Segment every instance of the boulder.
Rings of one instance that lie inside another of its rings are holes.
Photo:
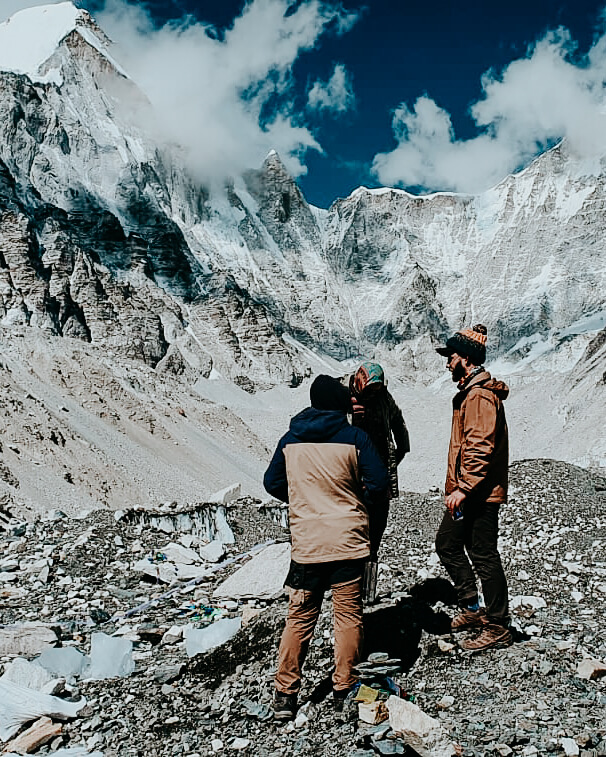
[[[46,626],[38,623],[24,623],[16,625],[11,625],[0,628],[0,656],[15,655],[32,656],[38,654],[48,647],[54,645],[57,641],[56,633]]]
[[[451,757],[456,753],[456,749],[439,722],[429,716],[413,703],[392,695],[387,701],[387,708],[389,712],[389,720],[392,730],[399,736],[422,757]]]
[[[246,598],[271,599],[281,595],[284,590],[284,583],[289,569],[291,549],[289,543],[279,543],[268,546],[256,555],[215,589],[212,597],[219,598],[248,599]]]

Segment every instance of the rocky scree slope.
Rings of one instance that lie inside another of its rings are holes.
[[[3,570],[14,578],[5,582],[2,622],[41,620],[61,632],[62,643],[88,652],[92,631],[117,632],[135,641],[136,670],[129,678],[70,684],[67,694],[85,693],[89,704],[80,718],[67,725],[55,744],[88,744],[108,757],[133,755],[209,755],[219,748],[267,757],[287,754],[340,755],[413,754],[389,729],[369,727],[358,721],[352,702],[338,715],[324,696],[332,663],[331,608],[326,601],[309,653],[301,702],[305,714],[293,728],[268,721],[276,652],[286,606],[286,599],[216,602],[211,593],[234,565],[129,617],[116,621],[107,620],[166,592],[166,587],[133,571],[133,564],[146,554],[156,555],[169,540],[198,544],[190,532],[167,534],[153,526],[153,513],[116,520],[111,513],[95,513],[76,521],[59,516],[39,520],[5,536]],[[606,677],[589,680],[581,676],[579,666],[588,657],[604,664],[603,607],[606,596],[606,480],[579,468],[550,460],[528,460],[511,466],[512,498],[502,513],[502,550],[516,631],[514,646],[477,655],[464,654],[447,630],[453,594],[434,554],[433,541],[443,509],[441,493],[405,494],[393,506],[380,559],[379,604],[365,610],[366,652],[383,651],[402,660],[402,672],[395,678],[425,712],[438,719],[465,757],[550,754],[601,757],[606,754]],[[223,616],[247,615],[247,623],[232,641],[206,654],[187,658],[177,628],[187,623],[203,626],[208,622],[204,607],[220,605]],[[275,512],[246,498],[226,511],[237,541],[227,552],[233,554],[267,538],[287,538]],[[28,592],[27,605],[19,597]]]
[[[223,406],[207,401],[173,374],[155,370],[143,362],[108,353],[107,347],[65,337],[43,335],[35,330],[17,326],[0,331],[0,507],[23,517],[58,508],[70,514],[105,507],[114,509],[133,504],[150,505],[173,501],[195,503],[238,480],[249,493],[261,494],[262,469],[270,454],[265,444],[240,418]]]

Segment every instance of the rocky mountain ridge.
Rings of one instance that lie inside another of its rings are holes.
[[[423,373],[434,340],[474,319],[488,324],[495,354],[502,354],[529,337],[556,335],[584,316],[605,310],[606,266],[601,239],[605,212],[604,161],[583,162],[561,143],[524,170],[478,197],[442,193],[420,198],[398,190],[361,188],[326,211],[310,206],[274,151],[261,167],[231,181],[222,195],[205,187],[185,170],[186,156],[155,143],[136,124],[135,112],[151,117],[149,102],[116,61],[108,40],[87,13],[64,3],[43,8],[46,14],[66,14],[67,21],[53,54],[36,63],[36,70],[0,72],[0,115],[7,126],[0,135],[2,181],[0,245],[21,251],[4,257],[3,323],[23,322],[95,341],[112,343],[154,365],[166,357],[194,376],[215,359],[219,370],[230,377],[246,376],[253,382],[299,381],[305,373],[305,358],[280,338],[283,332],[312,348],[341,359],[363,354],[412,355],[413,366]],[[0,56],[0,70],[11,66],[6,53]]]

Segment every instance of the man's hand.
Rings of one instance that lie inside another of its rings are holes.
[[[459,508],[466,498],[466,495],[458,489],[449,494],[445,499],[445,505],[451,516],[453,516],[455,511]]]

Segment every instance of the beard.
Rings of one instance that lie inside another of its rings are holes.
[[[465,377],[465,368],[459,361],[453,368],[451,372],[451,377],[453,382],[458,383]]]

